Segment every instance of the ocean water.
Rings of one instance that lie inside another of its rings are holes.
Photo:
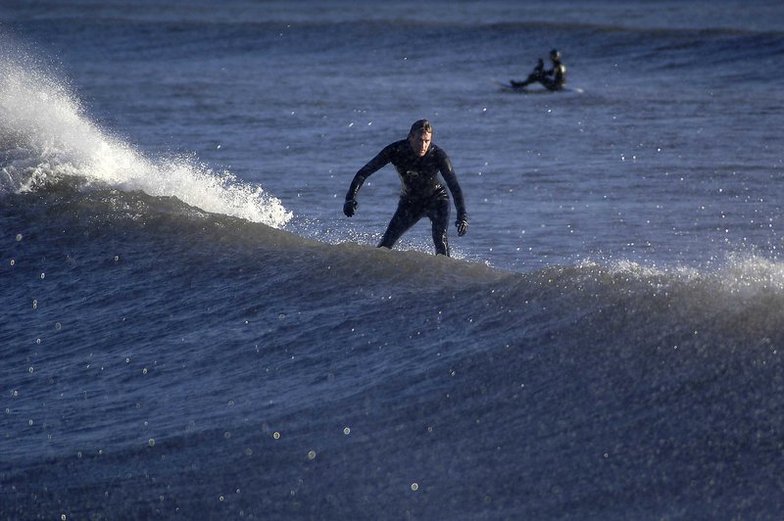
[[[578,1],[396,2],[304,1],[288,2],[9,1],[0,7],[0,520],[256,519],[261,520],[778,520],[784,510],[784,234],[784,152],[784,6],[775,1]],[[391,252],[375,248],[397,203],[398,180],[390,166],[373,175],[360,192],[357,216],[342,216],[342,199],[355,172],[387,143],[404,137],[412,121],[424,117],[434,123],[434,141],[449,153],[464,192],[471,223],[466,237],[450,236],[453,259],[433,256],[428,223],[417,224]],[[495,82],[521,78],[554,46],[562,51],[572,93],[504,93]]]

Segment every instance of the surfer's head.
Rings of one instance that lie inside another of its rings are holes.
[[[415,155],[420,156],[420,157],[425,155],[429,149],[431,143],[433,131],[432,127],[429,121],[424,118],[413,123],[408,135],[408,141]]]
[[[562,58],[560,52],[556,49],[552,49],[550,52],[550,59],[553,61],[558,61]]]

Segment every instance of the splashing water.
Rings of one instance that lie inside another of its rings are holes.
[[[29,63],[30,59],[2,54],[0,58],[0,193],[9,191],[24,192],[58,180],[65,176],[75,176],[89,184],[105,185],[122,190],[140,190],[152,196],[173,196],[205,211],[233,216],[279,228],[285,225],[293,216],[279,200],[265,192],[261,187],[242,182],[229,172],[217,172],[189,158],[149,158],[124,141],[108,134],[88,118],[78,100],[63,84]]]

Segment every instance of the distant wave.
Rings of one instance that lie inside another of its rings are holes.
[[[295,18],[283,17],[279,20],[266,19],[262,21],[249,20],[241,22],[233,20],[229,23],[218,20],[193,20],[189,22],[179,22],[170,29],[174,31],[181,31],[185,28],[193,29],[204,26],[244,28],[258,34],[272,33],[282,35],[299,28],[327,27],[366,28],[382,33],[390,32],[397,28],[423,28],[488,29],[503,32],[525,32],[540,31],[551,34],[555,32],[565,35],[573,33],[588,32],[602,34],[620,33],[641,34],[652,34],[662,36],[696,34],[708,37],[735,36],[747,35],[774,38],[784,36],[784,30],[764,28],[764,29],[719,24],[707,27],[647,25],[641,22],[637,24],[622,22],[553,20],[549,17],[541,19],[531,18],[524,20],[509,20],[501,16],[468,22],[465,18],[452,19],[448,18],[432,19],[400,16],[389,19],[380,17],[366,16],[340,17],[332,19],[326,17],[321,21],[315,21],[311,18],[305,21],[300,21]]]
[[[197,25],[251,27],[255,30],[290,28],[302,26],[331,25],[421,27],[495,27],[513,30],[541,29],[562,34],[577,30],[618,31],[702,31],[733,34],[750,33],[765,33],[781,35],[781,12],[775,2],[744,2],[720,0],[710,10],[692,2],[672,2],[665,8],[656,8],[648,2],[617,4],[602,2],[492,2],[433,2],[429,10],[422,10],[416,1],[359,3],[339,0],[318,2],[317,16],[300,2],[269,2],[259,3],[237,0],[226,1],[218,11],[208,0],[193,0],[187,3],[154,5],[150,3],[112,2],[97,10],[87,1],[78,0],[50,9],[43,5],[20,5],[10,9],[6,15],[10,24],[27,20],[68,21],[77,19],[89,19],[112,23],[149,23],[180,28]],[[237,12],[242,12],[242,20],[237,19]]]

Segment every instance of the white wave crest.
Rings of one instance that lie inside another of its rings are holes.
[[[586,269],[600,270],[614,276],[629,280],[645,281],[650,285],[663,287],[673,283],[694,284],[711,287],[724,293],[743,298],[752,298],[765,294],[784,295],[784,262],[751,253],[734,252],[727,254],[722,260],[714,260],[710,265],[697,268],[683,265],[660,267],[642,264],[631,260],[615,260],[607,266],[592,260],[584,261],[579,267]]]
[[[244,182],[228,171],[217,172],[193,159],[180,157],[156,158],[147,157],[128,143],[107,133],[87,117],[78,99],[60,82],[31,65],[25,58],[11,55],[7,49],[0,57],[0,191],[28,191],[43,183],[56,180],[63,175],[76,176],[84,179],[88,185],[93,182],[124,190],[140,190],[152,196],[173,196],[188,204],[209,212],[233,216],[279,228],[285,225],[292,217],[279,200],[258,186]]]

